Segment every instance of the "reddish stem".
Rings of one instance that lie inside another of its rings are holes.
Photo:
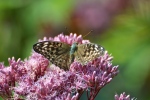
[[[78,100],[79,100],[84,91],[82,90],[78,90],[79,95],[77,99]]]

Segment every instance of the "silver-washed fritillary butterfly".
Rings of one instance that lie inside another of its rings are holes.
[[[104,50],[105,51],[103,47],[97,44],[92,43],[80,44],[76,43],[76,42],[71,45],[71,46],[68,44],[60,42],[52,41],[42,41],[44,42],[39,42],[33,45],[33,47],[34,51],[42,55],[48,59],[52,64],[54,64],[59,67],[65,70],[68,70],[71,64],[74,60],[74,59],[78,62],[79,62],[83,65],[84,65],[90,61],[91,61],[100,56],[104,54]]]

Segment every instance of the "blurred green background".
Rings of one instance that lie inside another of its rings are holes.
[[[53,37],[63,32],[64,34],[69,35],[68,31],[79,34],[85,35],[91,30],[95,31],[83,38],[88,39],[92,42],[100,44],[114,57],[113,64],[119,66],[120,73],[114,78],[112,82],[104,87],[99,93],[96,100],[113,100],[115,94],[125,92],[131,95],[131,97],[135,97],[139,100],[150,100],[150,36],[150,0],[0,0],[0,62],[5,62],[5,65],[8,65],[8,58],[14,56],[16,59],[21,58],[22,60],[30,56],[32,49],[32,45],[45,36],[48,37]],[[83,100],[87,97],[85,95],[81,97]],[[67,26],[68,32],[65,28]]]

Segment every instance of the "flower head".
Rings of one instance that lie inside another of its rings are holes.
[[[8,67],[4,67],[4,66],[1,62],[0,67],[0,76],[4,77],[0,80],[1,84],[0,85],[0,94],[2,97],[4,93],[5,94],[3,98],[11,97],[12,98],[17,99],[21,99],[23,98],[28,100],[32,100],[37,99],[41,100],[45,99],[46,100],[55,99],[60,100],[64,99],[71,100],[79,99],[83,92],[85,91],[90,94],[88,94],[88,99],[92,99],[93,100],[101,89],[103,87],[111,81],[118,73],[118,66],[113,66],[112,63],[112,56],[107,53],[107,51],[106,51],[103,56],[100,56],[92,61],[91,61],[85,65],[82,65],[78,62],[74,61],[71,65],[69,70],[65,71],[54,65],[49,63],[48,59],[47,59],[41,55],[35,52],[32,52],[31,56],[27,59],[23,61],[20,60],[20,59],[16,61],[14,58],[10,59],[9,60],[10,65]],[[72,33],[68,36],[64,36],[66,35],[61,34],[56,37],[52,38],[45,38],[42,40],[38,40],[41,41],[57,41],[66,43],[71,45],[75,42],[82,43],[80,44],[89,43],[89,41],[87,40],[83,40],[81,35],[77,36],[78,35]],[[11,91],[13,91],[13,94],[11,94]]]
[[[43,40],[39,40],[39,42],[46,41],[56,41],[66,43],[71,45],[75,42],[82,44],[83,43],[89,43],[89,40],[83,40],[81,35],[77,36],[77,34],[70,33],[69,37],[68,35],[59,34],[58,36],[57,36],[53,38],[49,37],[49,38],[44,37]]]
[[[115,96],[115,100],[136,100],[136,98],[130,98],[130,95],[126,95],[125,92],[121,93],[120,95],[116,94]]]

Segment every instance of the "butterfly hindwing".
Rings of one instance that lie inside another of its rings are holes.
[[[82,63],[80,64],[84,65],[90,61],[91,61],[100,56],[104,54],[104,48],[101,46],[97,44],[92,43],[88,43],[86,44],[78,44],[78,49],[75,53],[75,57],[76,61]]]
[[[69,53],[70,49],[70,45],[60,42],[48,41],[42,41],[44,42],[39,42],[34,45],[33,46],[34,51],[41,54],[42,55],[48,59],[49,59],[49,61],[53,64],[54,64],[59,67],[64,69],[67,70],[69,65],[70,65],[70,60],[69,62],[70,58],[69,60],[70,55]]]

